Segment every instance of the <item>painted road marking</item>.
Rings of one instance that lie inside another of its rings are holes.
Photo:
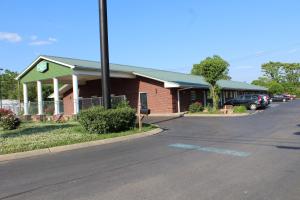
[[[228,155],[242,157],[246,157],[251,155],[250,153],[246,152],[232,150],[219,148],[209,147],[203,147],[196,145],[185,144],[179,143],[175,143],[177,144],[171,144],[167,146],[171,147],[178,148],[189,150],[195,150],[199,151],[210,152],[215,153]]]

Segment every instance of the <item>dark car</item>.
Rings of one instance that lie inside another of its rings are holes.
[[[267,105],[267,102],[264,101],[264,99],[263,95],[253,94],[247,94],[245,95],[241,95],[236,98],[228,100],[224,105],[229,105],[238,106],[243,105],[247,107],[245,108],[252,110],[256,110],[257,108],[264,107]]]
[[[283,95],[273,95],[271,98],[272,102],[285,102],[289,100],[289,98],[287,96]]]

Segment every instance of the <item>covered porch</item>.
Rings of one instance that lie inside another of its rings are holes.
[[[101,95],[101,87],[94,85],[93,89],[94,93],[90,95],[87,94],[82,91],[80,95],[80,87],[83,91],[85,86],[88,82],[101,81],[100,65],[98,69],[81,69],[80,67],[72,66],[41,56],[36,60],[23,72],[16,78],[22,83],[23,89],[23,110],[24,116],[36,115],[41,117],[47,115],[77,115],[79,111],[94,106],[103,105],[103,101]],[[28,84],[36,84],[37,100],[36,102],[30,102],[28,99]],[[43,96],[43,85],[53,85],[53,93],[48,97]],[[111,78],[134,78],[130,74],[115,72],[111,72]],[[126,99],[126,96],[124,95],[112,96],[112,103],[116,103]],[[45,98],[50,98],[51,100],[44,101]]]

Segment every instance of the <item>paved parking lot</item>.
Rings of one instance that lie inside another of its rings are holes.
[[[179,199],[214,199],[231,200],[240,199],[299,200],[300,191],[300,101],[272,104],[267,110],[254,115],[236,118],[150,118],[165,130],[160,134],[141,139],[66,152],[58,154],[19,160],[0,164],[0,200],[7,199],[57,199],[116,199],[129,200],[152,199],[156,200]]]

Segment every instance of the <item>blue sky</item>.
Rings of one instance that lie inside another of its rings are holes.
[[[194,63],[198,63],[206,57],[216,54],[220,55],[230,63],[230,75],[236,80],[249,82],[261,75],[260,67],[262,63],[270,61],[300,62],[300,0],[294,0],[195,0],[108,0],[110,62],[155,68],[189,73]],[[97,0],[76,1],[72,0],[25,0],[0,0],[0,66],[15,71],[20,71],[33,61],[38,55],[43,54],[71,57],[94,60],[100,60],[99,47],[98,8]]]

